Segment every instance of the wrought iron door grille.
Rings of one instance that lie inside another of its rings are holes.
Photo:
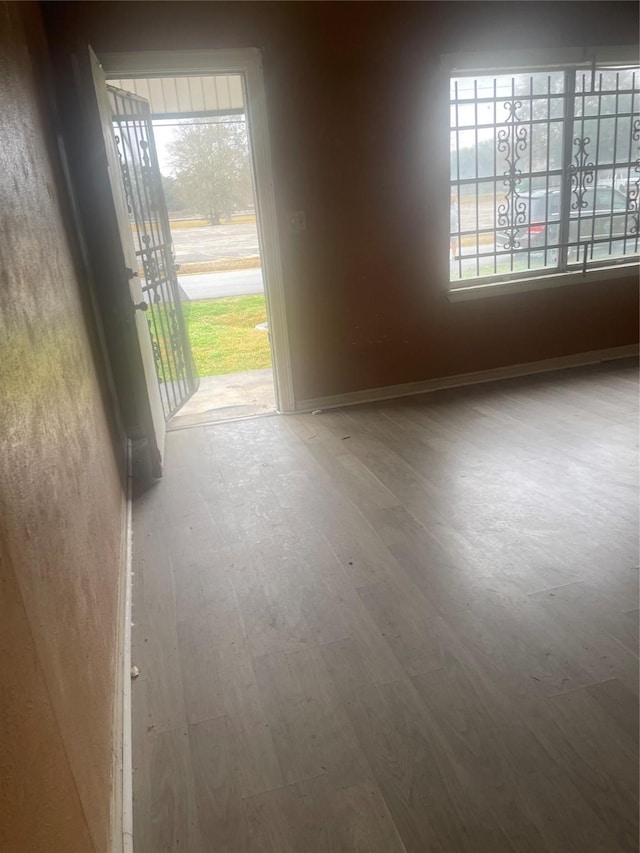
[[[130,93],[107,86],[112,108],[114,132],[134,239],[143,295],[148,307],[147,315],[164,414],[168,420],[197,388],[197,378],[193,364],[188,336],[182,312],[169,222],[155,147],[149,105],[144,99]]]
[[[542,71],[457,75],[450,80],[450,150],[451,154],[450,281],[456,287],[474,283],[479,277],[486,281],[533,277],[582,267],[607,266],[637,260],[639,235],[640,157],[640,68],[566,67]]]

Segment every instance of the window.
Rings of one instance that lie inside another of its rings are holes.
[[[451,157],[450,286],[454,290],[471,286],[552,275],[638,262],[640,174],[640,68],[629,62],[580,57],[579,61],[503,64],[486,71],[487,66],[450,62],[450,153]]]

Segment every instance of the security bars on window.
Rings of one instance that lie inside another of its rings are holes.
[[[456,76],[451,78],[450,115],[450,141],[451,159],[450,280],[455,287],[475,284],[480,277],[486,282],[534,277],[572,270],[615,265],[638,259],[640,183],[640,68],[592,68],[586,70],[569,67],[543,71]]]

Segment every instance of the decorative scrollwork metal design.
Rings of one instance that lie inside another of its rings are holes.
[[[159,381],[163,381],[164,377],[163,370],[162,355],[160,346],[155,336],[151,317],[148,316],[147,319],[153,354],[156,371]]]
[[[139,139],[138,144],[140,149],[141,171],[144,186],[148,196],[148,202],[153,212],[155,213],[160,210],[162,205],[163,191],[159,169],[154,167],[150,145],[148,140],[144,139]]]
[[[110,101],[118,154],[131,220],[134,226],[132,230],[140,272],[144,279],[141,283],[143,299],[148,305],[147,321],[164,414],[168,419],[198,386],[189,345],[188,336],[180,303],[180,293],[172,251],[170,225],[162,188],[162,179],[154,146],[152,121],[148,103],[139,97],[107,86]]]
[[[591,141],[589,136],[574,138],[574,146],[576,146],[576,152],[574,156],[575,163],[570,164],[569,168],[569,172],[571,191],[574,195],[571,205],[571,210],[578,210],[586,208],[588,205],[585,195],[589,187],[594,184],[595,170],[594,163],[589,160],[589,155],[587,151],[587,147]]]
[[[151,164],[149,150],[149,142],[143,139],[139,141],[139,145],[141,150],[141,156],[143,165],[149,168]]]
[[[628,192],[628,209],[632,214],[631,218],[632,222],[628,231],[633,235],[640,235],[640,146],[638,146],[639,157],[635,160],[633,172],[636,176],[634,183]],[[632,127],[632,138],[634,142],[640,143],[640,118],[634,120]]]
[[[151,240],[151,236],[144,234],[141,239],[146,248],[140,253],[143,267],[145,282],[145,292],[153,291],[153,301],[157,304],[161,299],[159,288],[162,282],[162,274],[157,259],[155,250],[150,246]]]
[[[498,224],[504,232],[507,238],[503,246],[506,251],[520,248],[519,234],[521,226],[525,224],[527,216],[527,205],[518,192],[518,188],[521,182],[521,169],[517,166],[528,145],[528,135],[527,128],[523,123],[519,111],[522,107],[522,101],[514,100],[502,104],[508,112],[506,120],[508,126],[498,131],[497,150],[505,155],[507,168],[504,173],[505,199],[498,207]]]
[[[168,316],[170,324],[170,339],[178,372],[180,373],[185,369],[182,343],[176,313],[173,306],[168,305]]]
[[[122,146],[122,141],[120,135],[115,135],[116,148],[118,153],[120,164],[128,211],[129,215],[133,213],[132,202],[132,195],[131,178],[128,165],[126,159]]]

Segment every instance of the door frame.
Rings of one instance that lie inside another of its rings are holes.
[[[263,278],[268,314],[276,404],[279,413],[292,413],[296,411],[293,384],[290,348],[273,178],[261,53],[256,47],[224,50],[194,50],[144,51],[97,54],[108,79],[129,79],[137,77],[170,76],[178,75],[236,73],[242,76],[249,137],[253,163],[259,229],[261,240]]]

